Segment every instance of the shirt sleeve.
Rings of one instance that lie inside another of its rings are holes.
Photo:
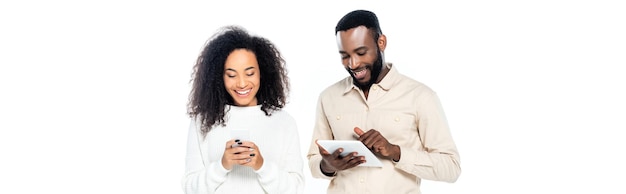
[[[284,121],[288,123],[286,140],[289,141],[285,144],[286,154],[279,163],[279,164],[266,161],[260,169],[256,171],[259,181],[266,193],[304,193],[304,180],[302,171],[303,167],[303,162],[300,147],[299,135],[297,131],[297,127],[293,118],[288,118],[291,122]]]
[[[424,94],[417,103],[418,118],[417,116],[419,138],[423,145],[424,150],[415,150],[408,147],[401,146],[401,159],[396,163],[396,167],[406,172],[414,175],[420,178],[434,181],[455,182],[461,174],[460,163],[460,158],[455,144],[452,138],[442,106],[436,94],[434,92]]]
[[[322,158],[319,152],[319,149],[315,141],[318,140],[327,140],[334,139],[324,109],[321,96],[320,97],[317,104],[315,120],[313,132],[310,147],[308,152],[307,157],[309,161],[309,166],[311,173],[314,178],[332,179],[335,177],[331,177],[324,175],[320,168],[320,164],[322,160]]]
[[[201,139],[200,141],[199,131],[195,121],[192,121],[189,127],[187,149],[185,174],[182,181],[183,190],[186,194],[205,193],[212,193],[226,180],[226,176],[230,171],[223,167],[220,162],[215,162],[206,164],[202,157],[200,146]]]

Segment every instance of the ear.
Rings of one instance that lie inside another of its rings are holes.
[[[383,34],[381,34],[378,39],[377,44],[381,52],[385,52],[384,51],[386,47],[387,40],[385,35]]]

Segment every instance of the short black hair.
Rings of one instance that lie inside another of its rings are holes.
[[[376,40],[382,32],[380,27],[378,19],[375,13],[367,10],[355,10],[348,13],[340,19],[336,26],[335,31],[335,35],[340,31],[344,31],[360,26],[364,26],[369,29],[375,32],[374,36]]]

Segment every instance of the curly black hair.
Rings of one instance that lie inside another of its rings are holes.
[[[218,125],[226,126],[224,117],[228,111],[225,105],[233,105],[235,100],[228,94],[224,84],[223,76],[224,72],[224,65],[229,54],[236,49],[244,49],[250,51],[255,54],[259,65],[260,73],[260,87],[256,97],[259,104],[261,104],[261,110],[265,112],[265,115],[270,116],[274,110],[279,110],[285,106],[289,89],[289,81],[285,65],[285,61],[278,49],[274,44],[265,38],[252,35],[243,28],[239,26],[232,25],[223,27],[206,42],[204,48],[198,58],[193,70],[191,81],[193,85],[190,93],[188,107],[188,114],[191,118],[200,119],[202,135],[206,136],[213,126]]]

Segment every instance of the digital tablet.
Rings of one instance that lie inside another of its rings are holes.
[[[332,153],[339,148],[343,148],[343,152],[340,154],[343,156],[356,151],[358,156],[364,156],[366,161],[365,163],[358,165],[360,166],[377,167],[381,167],[383,166],[381,162],[362,142],[354,140],[318,140],[317,143],[330,153]]]

